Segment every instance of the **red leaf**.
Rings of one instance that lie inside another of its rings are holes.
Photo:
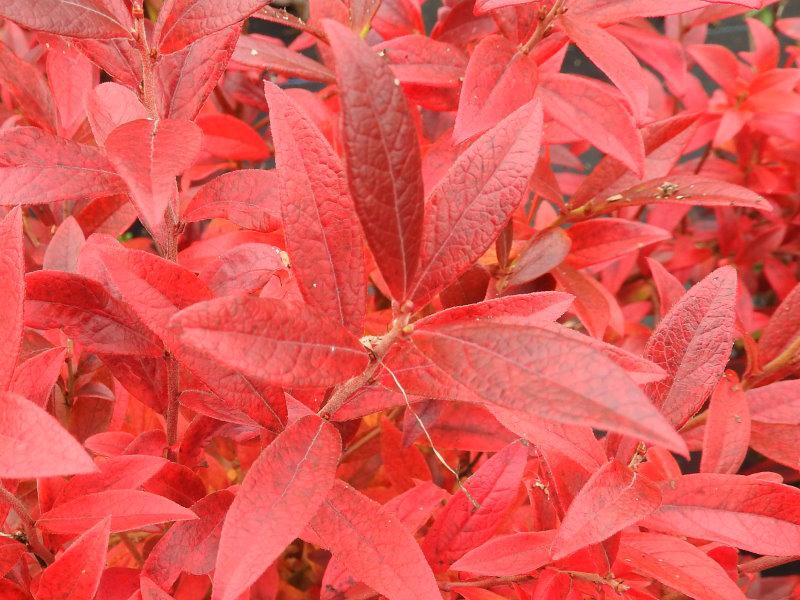
[[[171,328],[181,341],[191,349],[208,355],[221,364],[258,380],[289,387],[322,387],[339,383],[361,372],[367,366],[368,356],[363,346],[349,332],[309,310],[279,301],[259,298],[233,296],[200,303],[178,313],[171,321]]]
[[[661,317],[665,316],[680,299],[684,294],[686,290],[678,279],[668,271],[657,261],[647,256],[647,263],[650,268],[652,278],[658,292],[659,308],[659,313]]]
[[[551,547],[556,531],[551,529],[546,531],[514,533],[496,536],[480,546],[468,552],[453,564],[451,569],[476,575],[499,576],[511,576],[529,573],[551,562]]]
[[[585,547],[602,542],[618,532],[646,517],[659,508],[661,501],[661,494],[657,486],[614,459],[598,469],[586,483],[572,501],[557,532],[552,548],[553,558],[559,560]]]
[[[667,378],[650,384],[646,389],[655,404],[674,426],[681,426],[700,408],[719,379],[728,361],[733,342],[735,313],[734,308],[736,296],[736,270],[731,267],[723,267],[713,272],[687,292],[672,308],[653,333],[645,349],[645,357],[663,368],[667,373]]]
[[[571,248],[567,261],[573,268],[582,268],[612,260],[644,247],[670,238],[671,234],[666,230],[646,224],[619,218],[588,219],[573,225],[566,231],[572,242]]]
[[[0,541],[0,577],[4,577],[15,565],[19,560],[27,551],[26,547],[18,541],[8,538],[3,537]]]
[[[110,518],[106,517],[80,536],[50,565],[42,573],[36,593],[37,600],[68,600],[80,598],[93,598],[99,586],[100,580],[105,564],[110,532]]]
[[[243,243],[220,255],[221,256],[207,265],[200,274],[199,278],[206,283],[216,297],[243,293],[251,293],[258,292],[279,271],[286,270],[287,266],[284,261],[285,253],[278,248],[267,244],[253,243]]]
[[[31,127],[19,127],[7,131],[0,136],[0,205],[40,204],[58,201],[102,197],[126,192],[125,184],[116,173],[111,163],[95,148],[53,136],[39,129]]]
[[[415,273],[413,286],[407,298],[416,306],[422,306],[435,294],[455,279],[482,255],[500,233],[521,200],[538,159],[541,136],[542,114],[539,102],[535,100],[515,111],[471,145],[457,160],[431,193],[427,201],[419,268]]]
[[[396,425],[384,416],[380,420],[381,436],[381,456],[386,476],[397,491],[401,492],[414,488],[414,480],[428,481],[432,479],[430,470],[423,455],[417,447],[413,445],[404,448],[402,442],[403,435]]]
[[[50,415],[40,408],[24,398],[12,393],[0,394],[0,478],[25,479],[95,472],[97,468],[78,442]]]
[[[114,355],[162,356],[163,349],[158,339],[148,331],[127,306],[110,295],[100,283],[81,275],[56,271],[35,271],[26,275],[25,322],[27,326],[39,329],[52,329],[59,328],[83,345],[87,350]]]
[[[440,368],[456,381],[478,394],[485,402],[515,411],[553,420],[642,435],[675,451],[686,452],[683,442],[649,402],[633,381],[617,366],[596,350],[571,337],[561,334],[558,327],[479,323],[457,323],[415,329],[413,336],[414,344]]]
[[[446,571],[452,563],[460,558],[468,551],[486,542],[500,525],[517,499],[523,473],[527,462],[528,448],[520,443],[514,441],[484,463],[464,485],[472,499],[462,490],[456,493],[437,515],[424,540],[423,549],[435,571]],[[477,509],[473,504],[473,500],[478,503]]]
[[[38,0],[33,3],[14,0],[0,0],[0,15],[28,28],[64,36],[83,38],[129,38],[133,25],[130,15],[124,3],[114,0]]]
[[[230,172],[216,178],[199,188],[185,209],[182,219],[188,222],[193,222],[211,218],[225,218],[244,228],[267,232],[281,228],[280,208],[281,204],[280,192],[282,184],[277,170],[244,169]]]
[[[309,529],[319,540],[322,546],[329,549],[356,579],[368,585],[379,593],[395,600],[405,600],[434,599],[440,596],[436,582],[413,535],[405,528],[394,513],[371,500],[343,482],[337,480],[316,516],[310,522]]]
[[[108,490],[82,496],[59,505],[39,517],[36,524],[47,532],[61,534],[74,534],[84,532],[106,518],[111,517],[111,533],[138,529],[150,525],[171,521],[182,521],[198,518],[193,512],[165,498],[148,492],[129,490]]]
[[[508,285],[520,285],[536,279],[561,264],[568,254],[571,246],[571,239],[563,229],[556,227],[547,229],[537,234],[517,259],[512,263],[510,275],[508,281]]]
[[[267,4],[266,0],[229,0],[222,2],[215,0],[167,0],[161,9],[153,32],[159,51],[164,54],[172,53],[203,37],[227,28],[240,22]]]
[[[518,47],[501,35],[492,35],[482,39],[472,52],[463,81],[453,133],[454,142],[459,143],[482,133],[491,128],[507,116],[531,100],[537,85],[538,71],[536,63],[532,56],[518,51]]]
[[[43,408],[47,405],[51,392],[59,377],[63,366],[66,354],[66,349],[62,347],[56,347],[45,350],[34,355],[17,365],[13,378],[8,388],[9,391],[26,398],[38,406]]]
[[[707,421],[705,427],[700,466],[700,472],[736,473],[744,461],[749,445],[751,423],[747,397],[734,374],[727,374],[722,377],[714,390],[709,404]]]
[[[420,154],[416,129],[405,98],[388,64],[374,53],[366,44],[340,24],[327,20],[325,27],[337,63],[337,75],[342,113],[343,140],[348,180],[354,203],[366,237],[382,275],[396,300],[405,299],[419,259],[423,220],[423,189]]]
[[[128,186],[132,200],[149,228],[156,229],[163,222],[165,211],[175,203],[178,194],[174,178],[192,165],[201,147],[202,132],[198,126],[187,120],[162,120],[141,119],[121,125],[111,132],[106,140],[106,148],[108,156]]]
[[[587,140],[599,149],[617,158],[630,169],[641,176],[644,171],[644,148],[641,136],[631,115],[610,92],[606,84],[583,77],[565,74],[552,74],[542,79],[538,91],[541,96],[546,113],[571,131]]]
[[[315,416],[307,416],[292,424],[265,449],[250,469],[225,519],[216,566],[213,600],[234,600],[251,585],[300,533],[324,501],[335,480],[336,468],[341,452],[341,443],[338,434],[333,426]]]
[[[800,320],[797,316],[800,309],[800,284],[797,284],[775,310],[764,330],[758,344],[759,352],[759,359],[764,366],[784,352],[794,340],[800,338]]]
[[[271,129],[276,151],[277,167],[282,177],[282,211],[287,247],[301,291],[308,302],[317,307],[332,320],[340,323],[355,335],[361,335],[364,329],[366,286],[363,246],[360,228],[343,169],[338,157],[322,134],[290,97],[273,84],[266,82],[265,87],[271,119]]]
[[[758,554],[786,556],[800,555],[800,489],[756,478],[737,475],[703,473],[684,475],[662,489],[662,507],[641,524],[649,528],[668,533],[716,541]]]
[[[269,148],[259,134],[247,123],[231,115],[221,113],[217,114],[200,115],[194,122],[203,130],[203,151],[213,156],[236,161],[261,161],[267,159],[271,154]]]
[[[30,63],[20,58],[0,41],[0,82],[13,96],[16,100],[20,111],[31,123],[49,131],[55,131],[57,127],[56,109],[47,83],[41,72]],[[0,14],[2,14],[4,2],[0,2]]]
[[[63,221],[54,234],[45,252],[42,268],[46,270],[56,270],[68,272],[77,272],[79,254],[85,242],[85,238],[79,224],[73,217],[69,216]]]
[[[197,515],[199,519],[180,522],[173,525],[151,550],[142,568],[142,575],[166,589],[170,588],[183,571],[201,576],[211,572],[214,567],[223,521],[228,510],[235,497],[229,490],[221,490],[210,494],[191,506],[191,510]]]
[[[335,75],[325,66],[303,55],[284,47],[281,41],[271,37],[255,34],[250,34],[241,37],[232,57],[232,62],[290,77],[295,77],[313,81],[328,83],[335,81]]]
[[[157,456],[137,455],[123,455],[97,461],[98,472],[74,476],[67,482],[54,502],[58,504],[90,494],[113,489],[137,489],[157,473],[166,463],[165,459]]]
[[[688,596],[705,600],[725,600],[744,599],[744,595],[718,562],[709,557],[706,553],[686,541],[670,536],[655,533],[629,532],[622,535],[617,557],[617,564],[622,565],[640,574],[654,579]]]
[[[0,222],[0,296],[3,302],[3,317],[0,321],[0,337],[3,341],[4,350],[0,355],[0,392],[8,390],[11,384],[20,349],[23,332],[23,308],[25,293],[25,265],[22,210],[15,207]]]

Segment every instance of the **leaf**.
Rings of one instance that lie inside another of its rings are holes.
[[[102,197],[126,192],[125,184],[116,173],[113,166],[98,149],[53,136],[40,129],[29,127],[18,127],[0,134],[0,205],[41,204],[59,201]]]
[[[382,275],[395,300],[407,299],[410,284],[418,263],[422,235],[424,203],[420,153],[416,129],[406,100],[388,64],[345,27],[332,21],[325,21],[325,28],[335,57],[342,115],[342,131],[348,181],[357,213],[362,225],[366,239]]]
[[[433,574],[412,534],[406,529],[393,512],[379,505],[345,483],[336,480],[321,508],[311,521],[308,528],[325,548],[329,549],[354,577],[392,600],[405,600],[434,599],[440,596]]]
[[[108,136],[117,126],[136,120],[147,118],[148,112],[135,93],[129,88],[114,82],[106,82],[95,87],[88,95],[86,101],[86,112],[95,140],[99,146],[103,147]]]
[[[213,600],[234,600],[249,587],[301,532],[325,500],[335,480],[336,469],[341,452],[341,442],[335,427],[315,416],[307,416],[293,423],[266,448],[249,470],[225,519],[216,566]]]
[[[538,101],[534,100],[515,111],[474,143],[461,155],[431,193],[427,201],[419,268],[415,274],[412,287],[407,299],[420,308],[435,294],[455,279],[482,255],[500,233],[521,201],[539,156],[542,126],[542,112]]]
[[[240,32],[240,27],[235,25],[229,28],[199,39],[179,51],[161,56],[156,66],[159,104],[164,116],[171,119],[194,119],[200,111],[204,103],[219,82],[235,49]]]
[[[44,408],[49,400],[50,394],[60,375],[66,355],[66,349],[62,347],[55,347],[43,351],[18,364],[14,372],[14,376],[9,386],[8,390],[29,400],[38,406]]]
[[[221,113],[202,115],[196,118],[195,122],[203,130],[203,151],[213,156],[236,161],[262,161],[268,158],[271,154],[270,150],[258,132],[245,122],[231,115]]]
[[[563,229],[557,227],[547,229],[534,236],[525,250],[512,262],[510,275],[507,281],[509,285],[520,285],[536,279],[561,264],[568,254],[571,247],[571,239]]]
[[[131,17],[124,4],[115,0],[37,0],[33,2],[14,0],[0,0],[0,15],[30,29],[71,37],[104,39],[113,38],[128,38],[133,27]]]
[[[759,359],[763,366],[776,358],[789,347],[792,342],[800,337],[800,321],[797,316],[800,305],[800,284],[797,284],[775,310],[769,321],[764,329],[758,345],[759,351]]]
[[[167,0],[161,9],[153,33],[156,45],[161,53],[168,54],[178,51],[197,40],[239,23],[268,3],[264,0],[228,0],[221,2],[214,0]]]
[[[173,525],[151,550],[142,568],[142,575],[157,584],[169,590],[183,571],[198,575],[209,573],[214,569],[223,521],[228,510],[235,497],[229,490],[219,490],[208,495],[192,505],[191,509],[199,519],[179,522]]]
[[[619,218],[603,218],[582,221],[571,226],[566,232],[572,241],[570,252],[567,260],[571,267],[579,269],[613,260],[644,247],[670,238],[671,234],[665,230],[654,226]]]
[[[800,555],[800,490],[787,485],[752,477],[737,475],[704,473],[685,475],[662,489],[663,503],[659,510],[642,523],[646,527],[667,533],[715,541],[758,554],[785,556]]]
[[[31,402],[20,396],[10,393],[2,393],[0,397],[0,467],[0,477],[12,479],[26,479],[95,472],[97,468],[91,459],[81,446],[53,417]]]
[[[423,551],[436,572],[446,571],[452,563],[469,551],[490,539],[516,501],[528,455],[528,448],[521,443],[513,442],[487,460],[464,484],[472,499],[462,490],[454,494],[442,510],[437,515],[423,542]],[[473,500],[478,504],[477,509],[473,504]]]
[[[0,541],[0,576],[4,576],[14,567],[21,557],[25,555],[27,551],[26,547],[16,540],[3,537]]]
[[[592,426],[613,431],[637,433],[680,453],[685,451],[683,442],[624,371],[596,350],[578,340],[560,333],[560,327],[479,323],[456,323],[415,329],[412,338],[415,346],[449,376],[475,393],[487,403],[525,414],[561,422]]]
[[[551,562],[551,547],[556,531],[548,529],[547,531],[515,533],[495,536],[480,546],[469,551],[452,565],[450,569],[475,575],[498,576],[511,576],[529,573]]]
[[[42,572],[36,594],[37,600],[67,600],[81,598],[93,598],[99,586],[105,564],[110,532],[110,518],[106,517],[78,537],[63,554],[59,555],[55,561]]]
[[[723,267],[713,272],[681,297],[659,324],[647,343],[644,354],[646,358],[663,368],[668,375],[665,379],[650,384],[645,388],[653,402],[674,426],[681,426],[701,407],[719,379],[728,361],[733,342],[737,275],[734,267]]]
[[[58,270],[66,272],[77,272],[78,258],[85,242],[85,238],[79,224],[73,217],[69,216],[59,225],[46,249],[42,266],[46,270]]]
[[[638,522],[658,509],[661,503],[661,495],[658,486],[616,460],[612,460],[599,468],[584,485],[572,501],[553,540],[552,555],[555,560],[560,560],[588,546],[602,542],[623,529]]]
[[[617,562],[642,575],[652,578],[675,590],[691,597],[706,600],[722,600],[745,599],[744,594],[730,578],[721,565],[701,550],[686,541],[670,536],[647,532],[629,532],[623,534],[617,556]]]
[[[217,177],[199,188],[184,210],[182,219],[190,223],[211,218],[224,218],[246,229],[268,232],[281,228],[281,189],[282,183],[277,170],[243,169],[229,172]]]
[[[647,263],[650,269],[654,284],[658,293],[659,307],[659,313],[661,317],[665,316],[684,294],[686,290],[678,279],[673,275],[659,262],[647,256]]]
[[[27,61],[21,59],[5,45],[0,41],[0,82],[12,95],[16,100],[20,111],[30,122],[48,131],[55,131],[57,124],[57,115],[55,105],[47,82],[40,71]],[[0,16],[5,4],[0,1]]]
[[[165,212],[176,199],[177,193],[175,177],[193,165],[201,146],[202,133],[199,127],[190,121],[165,119],[160,120],[141,119],[120,125],[106,138],[106,149],[109,159],[115,166],[130,190],[133,202],[149,228],[158,228],[163,221]]]
[[[292,387],[323,387],[342,382],[364,370],[368,361],[367,353],[357,339],[341,327],[304,308],[271,299],[233,296],[199,303],[178,313],[172,318],[170,326],[174,333],[190,348],[208,355],[222,365],[271,384]]]
[[[749,446],[751,422],[747,398],[736,376],[732,374],[725,374],[720,380],[712,394],[708,410],[708,418],[705,426],[700,465],[700,472],[736,473],[744,461]]]
[[[769,423],[800,424],[800,380],[786,380],[772,383],[768,385],[748,390],[746,394],[752,419],[762,422]]]
[[[301,292],[307,301],[318,308],[332,320],[341,324],[355,335],[361,335],[364,329],[366,289],[363,246],[360,228],[343,169],[337,155],[319,130],[290,97],[273,84],[266,82],[265,87],[271,121],[271,129],[276,151],[277,167],[282,176],[282,214],[287,247]]]
[[[547,114],[571,131],[585,139],[602,151],[615,157],[640,176],[644,173],[644,148],[641,136],[631,115],[610,92],[606,84],[584,77],[560,73],[547,75],[541,79],[538,91]]]
[[[5,349],[0,355],[0,392],[8,390],[11,384],[20,350],[23,333],[23,306],[25,294],[25,260],[22,212],[20,208],[14,208],[0,220],[0,296],[3,302],[3,317],[0,321],[0,337],[3,341]]]
[[[504,118],[528,102],[533,98],[538,78],[538,70],[534,57],[518,51],[518,47],[506,38],[499,35],[491,35],[482,39],[472,52],[464,77],[453,132],[453,142],[459,143],[480,134],[493,127]]]
[[[86,350],[114,355],[162,356],[163,349],[158,339],[148,331],[127,306],[110,295],[99,282],[81,275],[56,271],[35,271],[26,275],[25,322],[27,326],[39,329],[60,329],[82,344]]]
[[[258,292],[277,272],[286,270],[287,266],[284,261],[285,253],[277,247],[266,244],[252,243],[243,243],[220,255],[216,260],[209,263],[199,276],[201,280],[207,284],[216,297],[241,293],[251,293]]]
[[[114,489],[88,494],[61,504],[41,515],[37,521],[37,526],[51,533],[60,534],[74,534],[83,532],[110,516],[111,521],[110,526],[112,533],[138,529],[155,524],[173,521],[182,521],[198,518],[193,512],[161,496],[142,491]]]
[[[135,489],[140,487],[163,467],[167,461],[159,456],[137,455],[120,455],[97,461],[98,471],[91,473],[72,477],[61,490],[56,500],[56,504],[75,499],[90,494],[113,489]]]
[[[263,71],[267,71],[288,77],[295,77],[307,80],[328,83],[335,81],[335,76],[328,68],[306,56],[283,46],[282,42],[274,38],[257,34],[250,34],[241,37],[232,57],[232,62]]]

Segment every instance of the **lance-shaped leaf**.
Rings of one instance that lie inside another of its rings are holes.
[[[165,522],[189,520],[198,518],[192,511],[164,497],[147,492],[134,490],[108,490],[101,492],[85,495],[59,505],[39,517],[36,525],[51,533],[72,534],[83,532],[110,516],[112,533],[142,528],[146,526]]]
[[[567,262],[574,268],[582,268],[612,260],[651,244],[671,238],[669,231],[651,225],[619,218],[602,218],[579,222],[570,227],[566,234],[573,240]]]
[[[713,272],[687,292],[673,307],[660,323],[652,335],[645,349],[645,357],[664,369],[668,375],[665,379],[649,384],[646,390],[655,404],[674,426],[680,426],[700,408],[718,381],[728,361],[733,342],[737,275],[734,267],[723,267]]]
[[[246,229],[268,232],[281,228],[281,187],[282,183],[277,170],[243,169],[229,172],[218,177],[200,187],[185,209],[182,219],[188,223],[212,218],[225,218]]]
[[[431,193],[426,206],[420,261],[408,299],[418,306],[422,306],[435,294],[460,275],[482,255],[500,233],[522,199],[529,179],[538,160],[542,129],[542,111],[538,100],[534,100],[515,111],[476,141],[460,156]]]
[[[468,552],[453,564],[451,568],[457,571],[468,572],[475,575],[496,576],[511,576],[529,573],[551,562],[551,547],[556,531],[551,530],[536,532],[524,532],[496,536],[480,546]]]
[[[511,264],[511,272],[508,278],[508,285],[514,285],[523,284],[534,280],[561,264],[568,254],[571,246],[571,239],[563,229],[556,227],[547,229],[539,233],[533,238],[528,246]]]
[[[160,52],[166,54],[178,51],[199,39],[239,23],[268,3],[266,0],[178,0],[167,0],[161,9],[154,30],[154,37]]]
[[[0,16],[4,17],[28,28],[49,33],[71,37],[104,39],[130,37],[133,24],[125,3],[117,0],[40,0],[33,2],[22,0],[0,0]]]
[[[334,73],[322,64],[304,55],[283,46],[281,42],[275,38],[256,34],[249,34],[240,38],[232,57],[232,62],[241,65],[286,76],[327,83],[335,82]]]
[[[641,524],[647,528],[672,534],[721,542],[757,554],[787,556],[800,555],[800,492],[797,488],[750,476],[703,473],[682,476],[662,488],[662,507]]]
[[[404,299],[418,263],[422,232],[424,204],[420,153],[416,129],[406,100],[388,64],[353,33],[338,23],[327,21],[325,27],[335,57],[342,115],[343,140],[348,180],[355,206],[367,240],[382,275],[396,300]]]
[[[55,106],[49,86],[42,72],[29,62],[20,58],[0,41],[0,82],[11,94],[16,100],[19,110],[29,122],[49,131],[56,131],[57,115]],[[3,5],[0,1],[0,12]]]
[[[8,390],[26,398],[37,405],[44,408],[47,404],[50,397],[50,393],[59,378],[66,354],[66,348],[60,347],[55,347],[43,351],[30,357],[17,365]]]
[[[240,27],[236,25],[198,40],[177,52],[161,56],[157,64],[157,85],[160,105],[165,117],[172,119],[194,119],[224,73],[239,38]]]
[[[653,281],[658,294],[659,308],[659,313],[661,317],[665,316],[684,294],[686,290],[678,279],[673,275],[660,263],[647,256],[647,263],[650,268]]]
[[[133,90],[118,83],[106,82],[94,88],[88,95],[86,101],[86,113],[97,144],[103,147],[109,134],[120,125],[136,120],[147,118],[148,112]]]
[[[460,558],[467,552],[487,541],[503,521],[516,500],[528,455],[528,448],[519,442],[513,442],[486,461],[464,485],[471,498],[462,490],[453,495],[443,510],[439,512],[423,543],[423,550],[435,571],[446,571],[452,563]],[[475,508],[473,501],[479,505]]]
[[[24,250],[22,212],[20,208],[13,208],[0,222],[0,297],[3,303],[3,317],[0,321],[0,337],[3,341],[4,350],[0,355],[0,392],[6,391],[11,383],[19,353],[23,331],[23,308],[25,292],[25,259]]]
[[[573,300],[572,295],[561,292],[539,292],[535,293],[514,295],[491,299],[473,304],[453,307],[436,313],[417,322],[415,326],[474,320],[487,319],[493,322],[513,323],[522,325],[553,322],[562,316],[567,311]]]
[[[538,73],[536,62],[532,56],[518,51],[518,46],[501,35],[492,35],[482,39],[472,52],[466,71],[459,99],[459,104],[453,131],[453,141],[459,143],[487,130],[514,111],[532,99],[536,88]]]
[[[302,418],[291,425],[268,446],[250,468],[224,521],[217,560],[213,600],[234,600],[244,592],[302,531],[324,501],[335,480],[336,470],[341,451],[341,443],[337,430],[330,424],[313,415]]]
[[[355,337],[340,326],[324,318],[312,310],[272,299],[234,296],[199,303],[176,314],[171,321],[171,328],[185,345],[208,356],[221,364],[264,382],[287,387],[326,387],[346,380],[367,368],[368,353]]]
[[[415,539],[394,512],[378,504],[343,482],[336,480],[333,487],[316,515],[311,521],[308,528],[320,545],[330,550],[335,558],[345,565],[349,573],[379,593],[395,600],[437,599],[440,595],[436,581]]]
[[[584,77],[558,73],[543,77],[537,92],[541,97],[547,114],[571,131],[590,142],[600,150],[613,156],[618,159],[634,172],[641,175],[644,169],[644,146],[641,136],[631,115],[604,83]]]
[[[745,596],[721,565],[697,547],[684,540],[671,536],[647,532],[629,532],[622,535],[617,555],[617,563],[640,574],[654,579],[690,597],[706,600],[744,600]]]
[[[95,472],[97,468],[78,442],[49,414],[23,397],[10,393],[0,394],[0,477],[15,479],[46,477]]]
[[[790,346],[796,339],[800,338],[800,319],[798,315],[800,311],[800,284],[797,284],[775,310],[759,341],[759,358],[763,366],[776,358]],[[800,352],[795,352],[794,361],[786,361],[790,363],[800,360]]]
[[[42,267],[47,270],[58,270],[68,272],[77,272],[78,260],[81,250],[85,242],[85,238],[79,224],[74,217],[69,216],[59,225],[46,249]]]
[[[92,493],[100,492],[110,489],[135,489],[139,487],[156,474],[165,465],[166,460],[160,456],[137,455],[120,455],[98,462],[98,472],[72,477],[61,490],[56,500],[57,504]]]
[[[625,372],[601,353],[571,336],[561,334],[558,327],[549,326],[500,324],[475,322],[416,328],[412,336],[415,346],[451,378],[482,398],[486,403],[552,420],[639,435],[678,452],[686,452],[685,444]]]
[[[571,503],[557,532],[552,549],[553,558],[558,560],[590,545],[600,543],[623,529],[636,523],[658,509],[661,503],[661,494],[658,486],[614,459],[598,469],[580,490]]]
[[[18,127],[7,131],[0,136],[0,205],[40,204],[58,201],[102,197],[126,192],[125,184],[115,171],[113,166],[98,149],[54,136],[34,127]]]
[[[705,427],[700,466],[700,472],[736,473],[744,460],[749,446],[751,421],[747,398],[735,375],[727,374],[722,377],[713,392],[709,403],[708,418]]]
[[[86,350],[114,355],[162,356],[164,350],[158,339],[148,331],[131,310],[125,304],[111,296],[99,282],[81,275],[56,271],[35,271],[26,276],[25,322],[27,326],[39,329],[60,329],[82,344]]]
[[[110,133],[106,140],[106,150],[109,158],[127,184],[133,201],[148,227],[156,228],[163,222],[165,210],[177,198],[176,177],[192,165],[201,147],[202,133],[199,127],[189,120],[155,119],[139,119],[120,126]]]
[[[72,598],[93,598],[99,586],[105,563],[110,532],[110,518],[106,517],[76,539],[63,554],[59,555],[55,561],[42,572],[36,594],[37,600],[68,600]]]
[[[273,84],[265,83],[265,90],[269,106],[271,129],[276,151],[277,166],[282,176],[282,214],[287,247],[302,294],[309,303],[316,306],[333,321],[339,322],[355,335],[363,334],[366,302],[366,280],[361,232],[343,169],[338,157],[318,128],[286,94]]]

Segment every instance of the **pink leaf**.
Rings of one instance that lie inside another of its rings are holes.
[[[582,221],[571,226],[566,232],[572,240],[571,248],[567,261],[574,268],[583,268],[615,259],[644,247],[670,238],[671,234],[666,230],[646,224],[619,218],[604,218]]]
[[[0,296],[3,300],[3,317],[0,321],[0,335],[5,347],[0,356],[0,392],[9,389],[19,354],[23,332],[23,308],[25,293],[25,265],[22,210],[14,207],[0,222]]]
[[[129,38],[133,24],[128,10],[124,3],[116,0],[38,0],[34,3],[15,0],[0,0],[0,15],[31,29],[70,37],[107,39],[112,38]]]
[[[705,427],[700,466],[700,472],[737,473],[744,460],[749,446],[751,422],[747,398],[735,375],[725,374],[720,380],[712,394],[708,410],[708,417]]]
[[[529,573],[551,562],[551,547],[556,531],[551,529],[546,531],[514,533],[496,536],[480,546],[468,552],[453,564],[451,568],[457,571],[467,572],[475,575],[498,576],[511,576]]]

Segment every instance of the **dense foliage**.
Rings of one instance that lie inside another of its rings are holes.
[[[800,51],[800,19],[780,17],[786,3],[752,0],[447,0],[427,33],[419,0],[310,0],[303,18],[252,0],[0,0],[0,595],[1,599],[352,600],[648,599],[771,600],[800,597],[800,576],[763,573],[800,557],[800,226]],[[737,53],[705,41],[716,22],[746,18],[751,51]],[[565,55],[576,50],[597,70],[596,78],[565,72]],[[260,22],[277,23],[298,33],[290,44],[251,30]]]

